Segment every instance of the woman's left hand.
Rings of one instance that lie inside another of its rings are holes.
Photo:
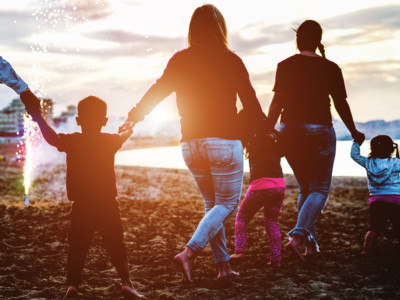
[[[123,125],[119,127],[118,133],[119,133],[129,130],[129,129],[132,130],[133,126],[134,128],[135,123],[131,121],[126,120],[123,124]]]

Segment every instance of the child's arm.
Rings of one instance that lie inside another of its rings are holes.
[[[125,128],[127,129],[123,131],[118,133],[119,137],[120,136],[122,140],[122,144],[132,135],[133,131],[131,127],[127,127],[129,128]]]
[[[58,148],[60,146],[61,142],[59,135],[54,131],[46,121],[41,113],[40,115],[35,116],[35,120],[38,124],[44,138],[47,142],[49,144]]]
[[[367,158],[363,156],[361,156],[360,151],[360,145],[355,141],[354,140],[352,145],[351,152],[351,158],[356,162],[362,166],[366,168]]]

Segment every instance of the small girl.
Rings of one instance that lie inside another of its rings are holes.
[[[370,206],[370,228],[365,237],[362,255],[364,256],[368,255],[378,234],[384,229],[385,223],[388,219],[392,222],[398,240],[400,241],[400,163],[398,146],[388,135],[378,135],[373,138],[370,143],[371,148],[371,152],[367,158],[360,155],[360,145],[354,141],[351,150],[351,158],[367,170],[368,182],[370,196],[369,200]],[[396,149],[396,158],[391,156]]]
[[[247,236],[247,228],[250,221],[258,210],[262,207],[264,208],[264,222],[266,231],[269,238],[271,254],[270,259],[270,264],[275,267],[280,267],[281,255],[281,235],[278,221],[285,193],[285,184],[280,163],[280,157],[277,147],[277,132],[267,131],[268,121],[265,116],[262,118],[257,118],[248,114],[243,109],[238,116],[242,134],[242,143],[248,157],[250,166],[250,185],[245,197],[242,202],[236,217],[235,230],[235,253],[229,258],[234,259],[244,258]]]

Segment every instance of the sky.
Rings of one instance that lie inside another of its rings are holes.
[[[12,64],[18,73],[39,96],[53,98],[55,114],[59,114],[67,105],[76,104],[81,99],[89,95],[99,96],[108,102],[109,115],[125,116],[128,112],[162,73],[170,57],[177,51],[187,47],[187,33],[191,16],[196,7],[201,6],[206,1],[166,0],[16,0],[0,2],[0,55]],[[325,46],[327,58],[337,63],[341,68],[345,79],[349,102],[355,120],[361,122],[378,119],[389,120],[400,119],[400,1],[378,0],[349,1],[293,0],[268,1],[262,0],[225,0],[211,1],[223,14],[227,23],[230,48],[243,59],[260,102],[266,112],[272,98],[276,67],[278,62],[296,53],[295,36],[293,29],[306,19],[314,19],[320,23],[324,31],[322,42]],[[178,117],[175,105],[175,96],[171,95],[153,110],[149,118],[155,120],[174,119]],[[0,85],[0,108],[5,106],[18,95],[4,85]]]

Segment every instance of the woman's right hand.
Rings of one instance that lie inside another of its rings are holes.
[[[356,143],[357,143],[361,146],[365,139],[365,134],[357,130],[354,130],[356,131],[352,133],[352,137]]]

